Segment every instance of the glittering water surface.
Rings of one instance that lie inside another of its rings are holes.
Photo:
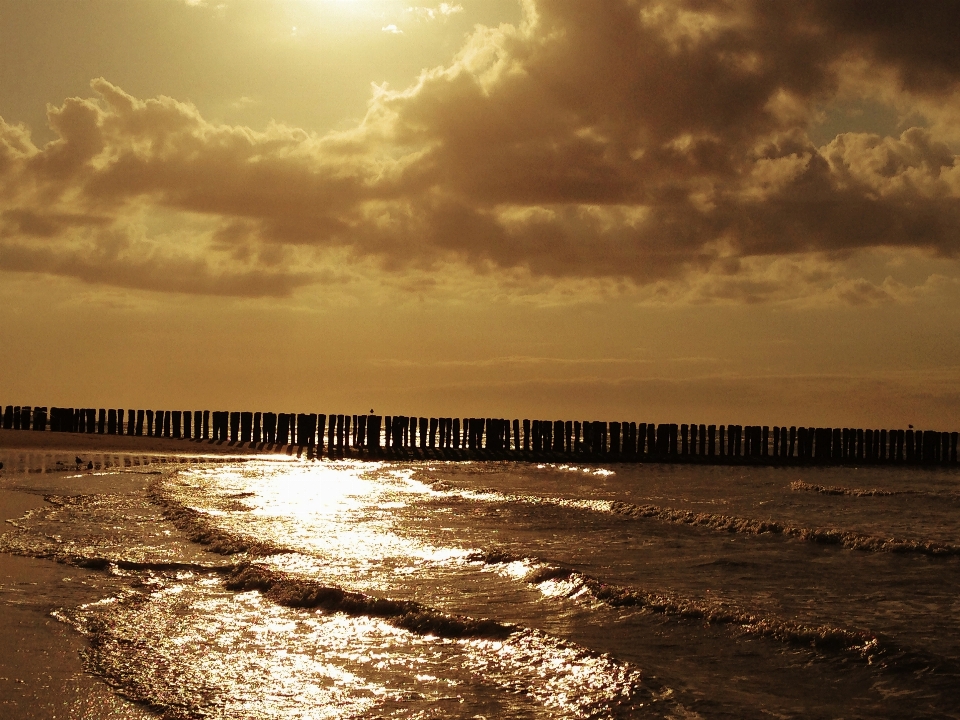
[[[43,474],[44,507],[25,514],[0,541],[0,550],[96,569],[104,578],[100,601],[74,603],[61,596],[56,616],[88,637],[87,666],[124,694],[171,718],[636,718],[646,717],[923,718],[960,716],[960,491],[956,471],[881,468],[791,469],[640,465],[583,466],[506,463],[417,464],[267,460],[137,464],[117,455],[93,471]],[[37,486],[28,461],[0,477],[2,487]]]

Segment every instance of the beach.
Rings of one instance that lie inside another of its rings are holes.
[[[0,654],[0,717],[37,718],[128,718],[132,720],[156,716],[144,708],[121,697],[102,680],[84,669],[80,655],[86,644],[82,636],[50,615],[63,600],[86,602],[100,599],[95,589],[85,588],[84,583],[98,576],[96,571],[54,563],[48,560],[0,553],[0,634],[4,639],[4,652]],[[0,431],[0,459],[7,472],[0,471],[0,535],[11,529],[8,522],[44,505],[44,494],[54,491],[81,492],[83,468],[79,474],[73,461],[78,456],[102,466],[105,456],[146,462],[152,457],[211,455],[251,455],[257,450],[206,443],[199,444],[161,438],[72,434],[7,430]],[[58,459],[66,469],[56,469]],[[20,466],[23,472],[11,472]]]
[[[960,492],[954,468],[696,466],[644,463],[377,461],[368,459],[314,460],[291,453],[169,440],[2,432],[0,496],[7,522],[0,540],[4,618],[15,641],[3,662],[3,716],[162,718],[758,718],[951,718],[960,699],[960,643],[954,603],[960,584]]]

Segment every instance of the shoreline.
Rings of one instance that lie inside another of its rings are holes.
[[[59,606],[55,599],[67,586],[73,594],[95,575],[95,571],[65,566],[50,560],[0,552],[0,634],[4,639],[4,652],[0,653],[0,716],[37,720],[56,718],[111,718],[121,720],[149,720],[157,716],[145,708],[121,697],[103,680],[85,669],[81,654],[87,646],[86,638],[51,615]],[[14,476],[0,474],[0,536],[13,529],[7,521],[22,517],[26,512],[44,506],[45,487],[30,487],[32,479],[36,485],[45,485],[51,476],[16,476],[16,488],[1,482]],[[100,594],[92,590],[87,592],[89,602],[101,600]]]

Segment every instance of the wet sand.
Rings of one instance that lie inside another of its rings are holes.
[[[86,646],[86,640],[67,625],[52,617],[59,596],[82,597],[88,592],[87,602],[101,599],[93,589],[85,589],[85,581],[96,573],[43,560],[0,553],[0,672],[0,718],[48,719],[59,718],[121,719],[136,720],[155,717],[151,712],[118,696],[107,684],[84,670],[81,654]],[[0,534],[12,527],[6,522],[44,504],[43,496],[50,477],[51,458],[79,456],[86,461],[88,456],[119,455],[174,457],[204,455],[227,456],[264,454],[273,448],[156,438],[0,430],[0,460],[5,466],[0,475]],[[77,474],[76,467],[67,467],[63,473]]]

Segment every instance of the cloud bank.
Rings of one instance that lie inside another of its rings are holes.
[[[277,124],[260,130],[210,123],[193,105],[165,97],[138,100],[104,79],[92,81],[96,99],[71,98],[48,112],[56,140],[37,148],[25,128],[0,121],[0,269],[77,277],[87,281],[178,292],[255,296],[286,295],[317,281],[329,257],[376,264],[389,274],[453,264],[480,274],[522,272],[533,278],[611,280],[641,286],[702,278],[742,279],[731,295],[765,297],[763,284],[791,281],[778,267],[808,258],[843,258],[863,249],[905,249],[954,259],[960,251],[960,169],[951,144],[960,140],[960,47],[954,39],[960,8],[955,2],[908,3],[829,0],[782,3],[694,0],[669,2],[525,0],[519,26],[477,27],[450,64],[425,71],[405,90],[376,89],[363,122],[352,130],[320,136]],[[808,135],[827,105],[860,97],[922,115],[923,123],[892,136],[847,132],[818,147]],[[847,292],[863,298],[874,292],[849,278]]]

